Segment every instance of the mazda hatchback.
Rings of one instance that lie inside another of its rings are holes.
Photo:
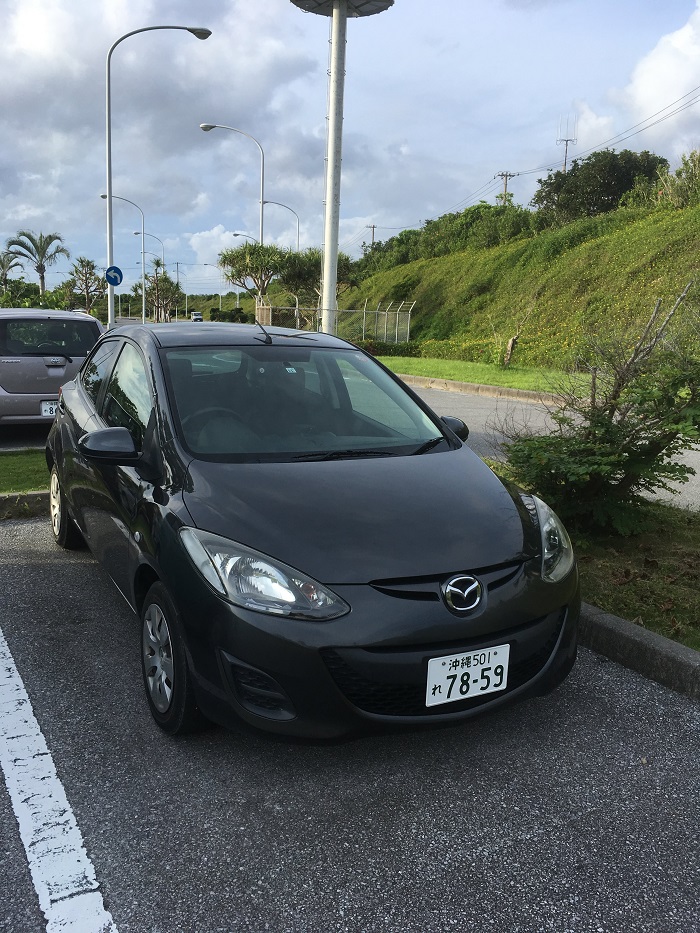
[[[156,724],[170,734],[192,730],[208,719],[231,727],[242,723],[284,734],[326,738],[369,729],[453,723],[556,688],[574,665],[580,602],[578,575],[570,541],[559,519],[542,500],[503,483],[469,448],[465,423],[436,415],[392,373],[359,348],[329,335],[250,325],[187,324],[122,327],[104,334],[74,379],[63,386],[47,445],[52,530],[58,545],[71,548],[84,540],[141,620],[141,664],[146,697]]]
[[[0,425],[46,423],[48,427],[54,419],[57,403],[59,386],[73,378],[104,329],[98,320],[85,313],[24,309],[1,309],[0,314]]]

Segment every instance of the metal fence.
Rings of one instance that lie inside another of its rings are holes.
[[[358,310],[337,310],[336,315],[336,335],[352,342],[372,340],[388,343],[401,343],[410,341],[410,330],[411,312],[416,302],[402,302],[395,305],[392,301],[386,308],[382,308],[380,303],[375,310],[362,309]],[[264,325],[277,326],[316,331],[320,329],[322,313],[319,309],[278,307],[259,303],[256,311],[257,319]]]

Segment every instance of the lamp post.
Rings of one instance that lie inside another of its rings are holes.
[[[137,236],[141,235],[142,236],[146,235],[154,238],[158,240],[161,245],[161,258],[164,271],[165,270],[164,247],[163,241],[155,235],[148,233],[144,233],[140,231],[134,231],[134,235]]]
[[[260,183],[260,208],[259,231],[259,243],[263,245],[263,224],[264,206],[265,202],[264,197],[264,152],[261,144],[256,138],[245,132],[234,127],[224,125],[203,123],[199,126],[205,133],[217,128],[223,128],[243,135],[252,140],[258,147],[260,151],[261,160]]]
[[[346,29],[348,15],[355,17],[367,16],[382,12],[393,5],[394,0],[290,0],[296,6],[305,11],[332,17],[330,67],[329,75],[326,161],[327,165],[324,213],[324,253],[322,283],[322,331],[335,334],[337,302],[336,296],[340,197],[343,103],[345,68]]]
[[[232,234],[235,238],[240,236],[248,238],[255,242],[256,242],[255,237],[252,236],[244,233],[239,232],[235,232]]]
[[[107,202],[107,264],[108,268],[112,266],[114,261],[113,248],[112,197],[111,132],[111,56],[117,46],[126,39],[139,33],[157,30],[182,30],[187,31],[202,41],[211,35],[211,31],[205,28],[181,26],[164,26],[156,26],[144,27],[125,34],[113,43],[108,52],[106,62],[106,193],[105,197]],[[107,295],[108,301],[108,329],[113,328],[115,323],[114,302],[114,287],[108,283]]]
[[[124,201],[131,204],[141,213],[142,228],[141,233],[142,237],[141,242],[141,270],[142,298],[142,323],[145,323],[146,317],[146,300],[145,277],[145,237],[144,233],[145,221],[144,211],[134,202],[122,197],[111,195],[111,198]],[[108,304],[108,328],[113,327],[115,322],[113,298],[113,286],[108,285],[108,295],[111,290],[112,300],[111,311]],[[107,194],[102,194],[101,197],[109,202],[110,199]],[[111,211],[108,210],[111,222]],[[109,258],[108,265],[111,265]]]
[[[292,212],[296,216],[297,238],[297,242],[296,251],[299,252],[300,244],[300,223],[298,214],[289,206],[275,201],[267,200],[263,203],[268,204],[274,204],[278,206],[281,206]]]

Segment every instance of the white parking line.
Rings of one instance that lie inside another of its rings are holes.
[[[5,639],[0,630],[0,763],[17,821],[39,903],[47,922],[46,933],[119,933],[110,914],[105,909],[93,866],[85,850],[82,837],[42,733],[34,716],[30,701]]]

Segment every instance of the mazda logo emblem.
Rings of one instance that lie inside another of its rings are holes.
[[[480,604],[483,594],[483,586],[473,575],[456,575],[447,580],[442,586],[442,594],[447,607],[455,613],[462,614],[473,611]]]

